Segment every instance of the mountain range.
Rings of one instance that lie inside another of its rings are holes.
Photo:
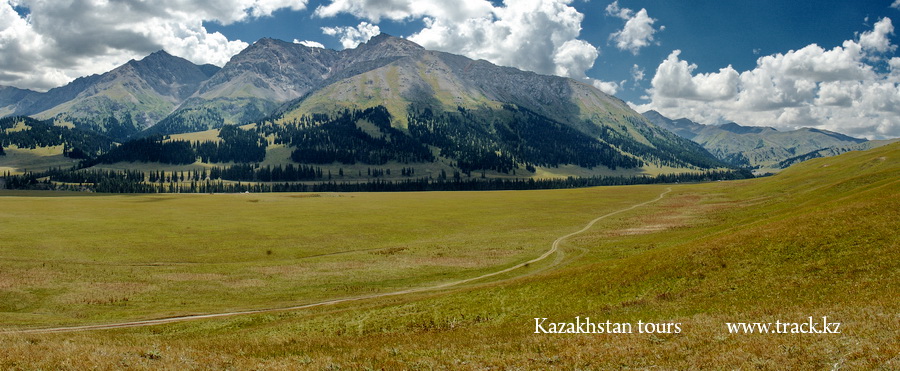
[[[770,127],[743,126],[733,122],[720,125],[704,125],[685,118],[673,119],[668,118],[656,111],[651,110],[643,113],[644,117],[658,126],[699,144],[719,159],[734,166],[754,169],[758,173],[776,172],[793,164],[813,158],[832,156],[850,151],[870,149],[894,141],[869,141],[826,130],[806,128],[789,131],[780,131]]]
[[[427,50],[408,40],[382,34],[355,48],[338,51],[263,38],[233,57],[225,66],[197,65],[162,51],[129,62],[107,73],[80,78],[69,84],[43,93],[8,87],[0,88],[0,116],[25,116],[100,135],[121,143],[131,140],[218,129],[228,125],[251,125],[261,139],[240,137],[244,144],[268,143],[266,158],[280,156],[277,160],[321,164],[431,163],[450,170],[511,172],[522,168],[535,175],[538,169],[571,168],[593,170],[648,172],[717,169],[729,167],[697,144],[654,125],[622,101],[584,83],[567,78],[541,75],[448,53]],[[79,148],[77,143],[63,143],[65,148],[94,159],[113,149]],[[17,126],[34,124],[6,122],[7,132]],[[214,158],[229,161],[222,156],[195,156],[199,159]],[[109,161],[133,156],[110,155]],[[191,161],[186,151],[179,161]]]
[[[132,60],[106,73],[79,78],[64,86],[43,92],[0,86],[0,117],[25,116],[100,135],[106,139],[85,139],[85,134],[65,134],[59,138],[80,138],[65,147],[91,158],[110,150],[96,143],[126,142],[133,139],[221,129],[225,125],[253,124],[276,142],[324,162],[339,158],[350,161],[347,152],[388,151],[378,162],[408,161],[408,154],[428,147],[438,157],[416,155],[417,161],[446,162],[449,169],[475,170],[484,168],[506,172],[514,168],[601,167],[608,169],[669,169],[751,168],[758,173],[775,172],[799,161],[882,145],[885,141],[868,141],[829,131],[807,128],[791,131],[735,124],[705,125],[686,119],[670,119],[653,110],[638,115],[625,103],[588,85],[568,78],[540,75],[448,53],[427,50],[408,40],[381,34],[355,48],[338,51],[264,38],[246,48],[223,66],[198,65],[160,50],[140,60]],[[316,122],[318,138],[334,145],[290,140],[301,132],[309,138],[311,128],[299,129],[298,123]],[[386,125],[371,125],[373,111],[361,116],[361,111],[377,107],[388,116]],[[342,120],[352,119],[356,130],[367,134],[361,137],[341,126]],[[32,145],[46,140],[23,140],[20,133],[18,141]],[[357,161],[372,161],[357,153]],[[291,160],[305,162],[298,154]],[[273,127],[291,127],[289,131]]]

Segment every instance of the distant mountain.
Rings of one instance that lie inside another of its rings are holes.
[[[99,74],[78,78],[64,86],[52,89],[45,93],[11,87],[0,87],[0,104],[2,116],[19,116],[32,115],[38,113],[75,98],[81,92],[100,78]]]
[[[198,66],[184,59],[170,55],[163,51],[158,51],[139,61],[133,60],[107,73],[101,75],[71,100],[36,114],[37,118],[59,117],[72,122],[79,127],[87,127],[119,139],[123,139],[155,124],[170,114],[188,97],[194,93],[203,81],[207,80],[214,68]]]
[[[39,93],[30,90],[15,88],[16,87],[0,86],[0,116],[6,116],[15,114],[19,109],[19,105],[23,102],[27,100],[29,96]]]
[[[80,78],[67,85],[42,93],[12,88],[0,88],[0,104],[6,105],[2,113],[9,115],[26,115],[41,119],[55,118],[73,123],[77,127],[91,129],[121,140],[155,124],[168,115],[199,88],[200,84],[218,71],[218,67],[208,65],[200,66],[160,50],[138,61],[133,60],[107,73]]]
[[[871,143],[863,139],[855,138],[831,131],[807,128],[783,132],[770,127],[760,127],[742,126],[735,123],[729,123],[721,125],[708,125],[700,124],[684,118],[672,120],[652,110],[642,114],[651,122],[674,133],[698,143],[718,158],[735,166],[750,167],[760,172],[777,171],[794,163],[810,158],[831,156],[853,150],[860,150],[872,148],[882,142]]]

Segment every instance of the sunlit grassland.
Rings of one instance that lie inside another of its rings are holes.
[[[891,369],[900,368],[900,160],[900,146],[896,145],[809,161],[773,177],[746,181],[677,185],[662,201],[602,220],[593,229],[564,243],[562,264],[522,277],[467,287],[306,309],[131,329],[62,334],[0,336],[0,364],[5,367],[272,368],[548,368],[581,369],[636,368]],[[540,254],[555,237],[578,229],[590,218],[654,198],[667,186],[642,186],[527,192],[348,194],[295,201],[332,202],[341,210],[307,207],[302,213],[335,218],[310,230],[327,237],[326,228],[349,229],[332,249],[363,240],[388,250],[413,235],[435,244],[453,243],[462,260],[479,261],[477,267],[448,266],[443,276],[432,269],[390,262],[379,266],[382,256],[333,255],[322,263],[363,262],[363,269],[340,276],[379,291],[487,272]],[[569,322],[577,316],[611,322],[680,322],[684,331],[679,334],[534,334],[534,317]],[[271,213],[272,217],[301,207],[287,195],[181,196],[161,202],[145,202],[161,196],[67,198],[66,202],[101,200],[149,205],[196,205],[252,215],[253,206],[286,198],[290,206]],[[810,316],[842,323],[842,334],[728,334],[725,322],[803,322]],[[287,259],[282,251],[254,259],[241,254],[244,237],[228,248],[230,238],[221,238],[219,253],[204,255],[196,242],[187,247],[214,267],[224,261],[239,261],[238,266],[266,265],[265,259]],[[137,257],[107,258],[85,242],[82,260],[97,259],[125,264]],[[101,307],[91,320],[134,315]],[[279,286],[259,286],[247,301],[262,300]],[[185,262],[161,253],[140,256],[144,261]],[[217,213],[193,210],[192,229],[205,225],[203,215]],[[139,233],[164,241],[165,233],[146,225]],[[245,231],[266,230],[252,218],[243,218]],[[482,261],[494,244],[502,244],[493,261]],[[20,252],[34,270],[41,258]],[[28,266],[4,259],[4,271]],[[19,272],[9,276],[18,279],[41,276]],[[146,305],[146,313],[160,309],[163,305]],[[371,234],[359,226],[378,225]],[[44,220],[46,213],[34,213],[32,219]],[[3,198],[2,218],[10,215]],[[74,259],[59,251],[56,259]],[[459,242],[478,240],[481,246]],[[433,251],[423,247],[421,258]],[[300,292],[317,293],[301,286]]]
[[[56,167],[65,168],[69,168],[77,164],[77,160],[70,159],[62,155],[63,145],[50,147],[41,147],[34,149],[25,148],[21,149],[15,146],[5,147],[6,156],[0,156],[0,175],[8,172],[11,174],[20,174],[26,171],[40,171]]]
[[[147,195],[44,197],[53,193],[14,193],[0,198],[4,242],[0,250],[0,326],[8,328],[90,323],[164,317],[173,315],[286,306],[328,299],[418,287],[472,277],[526,261],[546,251],[554,239],[596,216],[654,197],[659,188],[641,187],[595,190],[458,193]]]

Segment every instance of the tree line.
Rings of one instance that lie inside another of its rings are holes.
[[[611,169],[640,167],[644,164],[640,159],[624,154],[608,143],[597,140],[569,126],[518,106],[504,105],[502,111],[493,110],[479,111],[458,107],[456,112],[435,113],[429,109],[411,111],[408,116],[410,134],[424,143],[441,148],[441,155],[457,160],[457,167],[465,173],[480,170],[491,170],[508,173],[522,165],[530,171],[536,166],[554,167],[569,164],[590,168],[605,166]]]
[[[42,173],[42,177],[48,177],[52,182],[85,184],[92,183],[96,184],[106,180],[123,180],[132,182],[171,183],[212,180],[262,182],[293,182],[323,180],[328,180],[345,177],[344,168],[339,168],[337,172],[333,174],[331,170],[324,170],[318,166],[288,164],[284,165],[236,164],[234,165],[176,171],[151,170],[146,172],[135,170],[71,169],[55,168]],[[391,169],[385,168],[367,168],[365,173],[367,177],[380,177],[391,176]],[[400,174],[405,177],[412,177],[415,169],[403,167]],[[364,173],[360,169],[356,175],[361,178]],[[446,179],[446,174],[439,178]]]
[[[265,158],[268,141],[255,132],[244,130],[234,126],[227,125],[222,127],[218,136],[222,141],[213,141],[193,142],[182,140],[172,140],[167,137],[159,136],[131,140],[113,148],[101,155],[83,161],[81,167],[89,167],[104,163],[109,164],[119,162],[154,162],[185,165],[195,163],[198,159],[206,163],[224,163],[228,162],[243,163],[251,163],[262,162]]]
[[[752,174],[744,170],[714,170],[697,173],[669,174],[654,176],[603,176],[557,179],[527,179],[519,178],[507,179],[495,178],[485,179],[481,178],[441,177],[434,179],[426,177],[393,181],[382,179],[371,179],[363,182],[337,181],[323,181],[307,183],[297,182],[230,182],[222,180],[192,178],[188,181],[180,181],[174,176],[164,177],[165,181],[147,182],[148,176],[140,171],[97,170],[74,172],[58,169],[38,173],[32,172],[20,175],[11,175],[7,172],[3,177],[5,188],[11,189],[77,190],[110,193],[229,193],[252,192],[387,192],[410,191],[468,191],[552,189],[620,185],[695,182],[751,178]]]
[[[254,131],[243,130],[233,125],[225,125],[220,130],[218,137],[222,139],[221,141],[205,141],[193,146],[198,158],[205,163],[224,163],[228,162],[245,163],[249,163],[262,162],[265,158],[268,141]]]
[[[114,145],[114,141],[108,137],[89,131],[80,129],[54,125],[51,120],[42,121],[23,116],[7,117],[0,119],[0,149],[12,145],[26,149],[35,149],[41,147],[64,146],[63,154],[68,157],[77,158],[86,158],[106,152]],[[24,130],[10,131],[21,123],[25,125]]]
[[[378,106],[361,110],[345,110],[333,115],[321,115],[305,116],[277,125],[271,123],[261,124],[258,130],[267,135],[274,135],[276,144],[282,144],[294,148],[290,157],[294,162],[309,164],[330,164],[334,163],[382,165],[392,161],[403,163],[419,163],[436,161],[434,155],[426,145],[405,134],[391,125],[391,116],[385,107]],[[358,125],[371,125],[369,132],[364,130]]]
[[[332,114],[305,115],[277,124],[265,122],[256,127],[261,135],[274,137],[274,143],[293,147],[291,158],[294,162],[307,164],[356,163],[379,165],[392,161],[407,163],[432,162],[436,160],[431,148],[437,148],[441,156],[453,160],[453,165],[468,175],[475,171],[495,171],[508,174],[522,167],[533,172],[536,166],[554,167],[569,164],[590,168],[605,166],[612,169],[641,167],[644,163],[640,159],[622,153],[612,144],[597,140],[567,125],[517,106],[505,105],[502,110],[468,110],[458,106],[457,111],[436,113],[427,108],[408,111],[406,132],[391,126],[392,117],[385,107],[378,106],[360,110],[346,110]],[[361,125],[372,125],[368,130],[362,130]]]

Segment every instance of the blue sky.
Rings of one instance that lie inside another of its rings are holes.
[[[894,19],[900,20],[900,0],[863,1],[843,0],[797,1],[536,0],[161,0],[150,3],[139,0],[97,1],[0,0],[0,84],[45,91],[87,74],[100,73],[161,48],[197,63],[225,64],[230,57],[261,37],[313,42],[334,50],[353,46],[379,31],[408,38],[432,49],[448,51],[540,73],[567,76],[595,86],[632,104],[637,110],[656,109],[670,117],[687,117],[703,123],[735,122],[787,129],[809,126],[870,138],[900,137],[900,59],[897,55]]]

